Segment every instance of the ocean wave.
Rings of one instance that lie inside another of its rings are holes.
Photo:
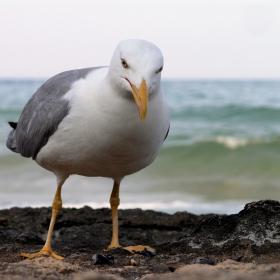
[[[217,143],[220,143],[231,149],[233,149],[244,146],[248,145],[250,142],[249,140],[243,139],[239,139],[232,137],[224,137],[220,136],[215,139]]]
[[[201,104],[196,106],[189,104],[181,107],[177,106],[171,107],[171,116],[174,120],[178,120],[183,119],[186,121],[203,120],[210,123],[219,120],[219,121],[237,123],[241,121],[247,123],[257,122],[262,123],[266,122],[271,123],[275,123],[280,117],[280,104],[276,103],[267,104],[263,105],[235,104],[215,104],[211,103],[206,105]]]
[[[269,137],[238,137],[222,135],[215,136],[201,137],[183,137],[183,135],[179,137],[175,135],[171,135],[165,142],[162,148],[163,150],[174,149],[175,153],[176,147],[180,150],[183,149],[201,150],[205,151],[213,149],[218,152],[221,151],[225,152],[224,149],[229,150],[239,150],[260,149],[253,152],[257,153],[257,154],[265,150],[276,149],[278,152],[278,148],[280,148],[280,137],[277,135]]]
[[[280,140],[273,139],[275,140],[261,139],[248,139],[236,138],[228,136],[221,136],[217,137],[213,140],[209,140],[215,142],[222,144],[226,147],[231,149],[235,149],[237,148],[246,146],[251,144],[255,145],[256,144],[260,144],[264,143],[265,144],[272,143],[276,141],[278,142]]]
[[[176,147],[174,146],[181,147],[187,146],[185,147],[201,145],[214,144],[220,144],[225,147],[231,149],[235,149],[246,146],[251,145],[265,144],[266,145],[273,144],[271,145],[279,144],[280,147],[280,137],[262,138],[241,138],[230,136],[215,136],[217,137],[197,138],[193,139],[189,138],[183,139],[178,139],[175,137],[171,139],[166,143],[165,148]]]
[[[182,143],[174,146],[168,145],[164,146],[161,151],[155,167],[157,172],[171,176],[182,176],[188,178],[200,178],[205,177],[205,183],[212,178],[227,181],[228,179],[239,178],[238,180],[256,183],[279,185],[280,173],[280,138],[270,139],[245,139],[230,137],[219,136],[211,139],[198,139],[187,145]],[[259,179],[259,183],[254,181]]]

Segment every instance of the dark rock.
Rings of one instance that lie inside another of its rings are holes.
[[[0,227],[0,239],[1,243],[11,244],[18,243],[22,244],[39,245],[43,245],[44,243],[44,241],[38,235],[31,233],[24,233],[19,229],[18,228]]]
[[[144,256],[151,257],[155,257],[156,256],[156,252],[145,248],[145,249],[139,252],[135,252],[137,253]]]
[[[44,240],[37,235],[32,233],[22,233],[14,238],[14,241],[23,244],[41,245],[44,245]]]
[[[131,259],[131,255],[125,250],[121,248],[112,249],[106,252],[114,257],[114,263],[111,267],[112,272],[126,279],[134,279],[149,273],[155,273],[159,274],[173,271],[182,265],[198,263],[198,257],[201,264],[218,264],[228,258],[238,262],[271,263],[280,261],[280,202],[271,200],[248,203],[240,213],[232,215],[194,215],[186,212],[182,212],[172,215],[151,211],[145,211],[138,209],[119,211],[119,231],[120,243],[124,246],[137,245],[141,244],[148,245],[156,249],[157,255],[152,258],[148,258],[139,254],[133,255],[133,259],[138,265],[133,268],[121,270]],[[59,212],[52,242],[53,251],[65,257],[64,261],[88,269],[94,269],[92,255],[107,248],[111,240],[111,209],[95,209],[86,206],[80,209],[63,209]],[[12,264],[24,259],[17,255],[22,252],[26,253],[40,251],[48,229],[51,213],[51,208],[12,208],[8,210],[0,210],[0,264],[6,262]],[[98,266],[98,270],[105,272],[108,266]],[[67,272],[67,277],[72,273]]]
[[[94,254],[93,257],[93,263],[94,265],[101,264],[107,264],[112,265],[114,262],[114,257],[110,255],[100,254]]]
[[[280,253],[280,218],[280,202],[271,200],[266,200],[247,204],[240,213],[232,215],[224,216],[215,215],[203,221],[197,225],[191,234],[184,235],[179,238],[177,242],[157,247],[157,251],[161,253],[166,253],[172,251],[183,253],[184,252],[199,252],[210,257],[219,257],[221,261],[229,258],[236,260],[240,260],[240,254],[243,261],[249,261],[261,259],[261,255],[271,254],[278,258]]]
[[[214,259],[210,259],[198,258],[196,263],[201,264],[215,265],[216,261]]]

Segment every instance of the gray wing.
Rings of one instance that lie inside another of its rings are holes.
[[[30,99],[24,108],[16,127],[16,130],[10,133],[9,137],[16,137],[16,142],[16,152],[18,152],[25,157],[32,157],[34,160],[41,149],[48,141],[49,137],[55,133],[59,124],[68,113],[70,108],[68,101],[61,98],[70,90],[73,83],[78,80],[86,77],[88,73],[99,68],[100,67],[95,68],[90,68],[67,71],[59,74],[51,78],[42,85]],[[12,142],[10,138],[10,143]]]

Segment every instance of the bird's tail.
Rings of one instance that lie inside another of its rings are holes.
[[[17,150],[16,139],[15,135],[16,133],[17,123],[13,122],[8,122],[9,124],[13,129],[9,134],[7,139],[6,144],[7,148],[14,152],[19,153],[18,148]]]

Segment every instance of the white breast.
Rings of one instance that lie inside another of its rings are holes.
[[[169,115],[168,108],[161,92],[151,95],[149,101],[147,117],[143,124],[139,119],[137,108],[133,99],[129,99],[121,98],[109,89],[106,83],[102,83],[108,70],[107,68],[102,68],[89,75],[85,80],[81,80],[75,83],[70,91],[65,97],[71,102],[71,108],[69,113],[60,124],[57,131],[50,138],[46,146],[44,146],[38,154],[36,159],[37,163],[56,174],[60,172],[65,175],[76,174],[87,176],[98,176],[114,178],[121,177],[134,173],[149,165],[156,157],[162,144],[169,125]]]

